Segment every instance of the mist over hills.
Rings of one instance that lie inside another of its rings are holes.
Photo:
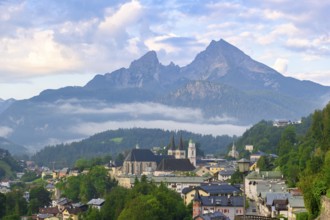
[[[15,102],[0,113],[0,136],[4,136],[17,143],[25,145],[32,149],[39,149],[46,145],[72,141],[87,137],[104,130],[133,127],[162,128],[173,130],[181,129],[199,133],[222,134],[232,134],[243,133],[248,126],[261,120],[286,119],[297,120],[324,106],[329,99],[330,87],[324,86],[308,81],[302,81],[282,75],[273,69],[254,60],[243,52],[224,40],[211,42],[205,50],[199,53],[191,63],[183,67],[174,64],[164,65],[159,62],[156,52],[150,51],[140,58],[132,62],[128,68],[122,68],[110,73],[102,75],[97,75],[83,87],[67,87],[55,90],[45,90],[41,94],[30,99]]]

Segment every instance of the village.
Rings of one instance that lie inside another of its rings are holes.
[[[223,219],[227,220],[250,219],[261,219],[284,218],[290,220],[295,220],[298,213],[306,211],[302,194],[298,188],[288,188],[281,171],[260,171],[257,165],[258,159],[263,156],[277,157],[274,155],[268,155],[262,152],[252,153],[249,159],[238,159],[238,154],[234,143],[228,154],[233,160],[220,159],[211,155],[201,158],[196,157],[196,147],[194,142],[190,139],[187,150],[184,149],[182,136],[177,146],[172,137],[167,154],[157,154],[157,148],[151,149],[144,149],[137,146],[129,151],[122,165],[118,167],[112,160],[103,166],[108,170],[108,175],[118,181],[118,185],[127,188],[132,188],[136,180],[144,176],[150,181],[158,185],[162,183],[179,194],[183,200],[185,205],[192,203],[192,219]],[[33,219],[41,220],[78,219],[79,213],[85,212],[90,207],[100,210],[105,202],[105,198],[93,198],[85,204],[73,202],[66,198],[61,196],[61,192],[56,186],[57,182],[71,176],[76,176],[88,173],[88,170],[79,171],[74,169],[64,168],[60,170],[50,169],[46,167],[38,168],[30,161],[27,168],[31,170],[39,169],[42,178],[48,177],[45,189],[52,193],[52,204],[48,207],[39,207],[39,213],[34,213]],[[10,191],[10,182],[1,182],[0,193],[6,193]],[[243,179],[241,183],[231,183],[232,176],[237,174]],[[246,145],[245,150],[253,152],[253,145]],[[24,197],[29,202],[29,193],[25,192]],[[20,219],[30,219],[23,217]]]

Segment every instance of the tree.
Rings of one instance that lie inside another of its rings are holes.
[[[126,203],[128,202],[128,198],[131,190],[119,186],[115,186],[117,187],[112,188],[111,192],[107,195],[104,205],[103,204],[101,211],[103,220],[104,219],[117,219],[124,208]]]
[[[32,188],[30,191],[30,201],[31,201],[29,205],[29,212],[33,214],[38,212],[39,207],[42,207],[50,205],[51,199],[50,200],[51,193],[47,191],[44,187],[40,186],[38,187]]]
[[[1,220],[4,215],[5,217],[6,211],[6,195],[1,193],[0,194],[0,218]]]

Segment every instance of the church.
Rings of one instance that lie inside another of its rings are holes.
[[[174,136],[172,136],[167,154],[168,155],[156,155],[149,149],[144,149],[136,148],[131,150],[125,159],[123,164],[122,171],[123,174],[137,175],[141,175],[146,172],[151,173],[157,171],[157,173],[179,172],[183,172],[190,171],[194,170],[196,166],[196,148],[195,144],[191,139],[189,142],[187,153],[184,147],[182,136],[180,137],[180,141],[177,147],[175,145]]]
[[[169,147],[168,154],[170,156],[174,156],[175,159],[189,159],[190,163],[196,167],[196,147],[194,142],[190,139],[187,151],[187,156],[184,148],[182,136],[180,136],[180,139],[178,147],[176,149],[174,138],[174,136],[172,136]]]

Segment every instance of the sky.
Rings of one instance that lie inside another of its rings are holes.
[[[156,51],[160,62],[166,65],[172,61],[180,66],[186,65],[213,40],[223,39],[239,48],[254,59],[276,69],[284,75],[303,80],[310,80],[330,87],[330,21],[329,17],[330,1],[318,0],[302,0],[298,1],[286,0],[217,1],[213,0],[131,0],[127,1],[89,0],[0,0],[0,99],[26,99],[36,95],[46,89],[54,89],[67,86],[83,86],[96,75],[111,72],[122,67],[128,67],[131,62],[151,50]]]

